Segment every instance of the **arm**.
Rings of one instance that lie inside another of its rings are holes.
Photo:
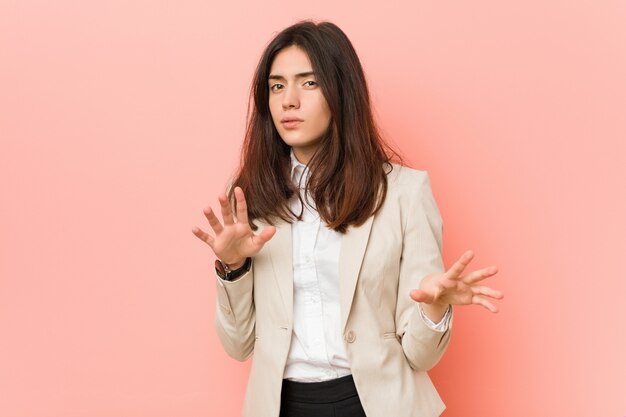
[[[255,311],[253,297],[253,268],[248,273],[233,281],[226,281],[216,275],[216,285],[217,295],[215,316],[217,333],[224,349],[229,356],[241,361],[246,360],[253,352],[255,333]]]
[[[444,311],[449,308],[450,318],[449,326],[438,338],[432,334],[435,329],[429,326],[431,333],[420,330],[420,326],[413,316],[409,317],[406,328],[407,343],[403,345],[407,357],[415,369],[427,370],[433,367],[440,359],[449,343],[452,305],[479,305],[496,314],[498,309],[486,298],[503,299],[503,292],[482,285],[481,281],[496,274],[497,267],[491,266],[464,274],[465,269],[473,258],[473,251],[467,251],[457,260],[449,270],[444,272],[441,261],[442,235],[443,225],[426,176],[422,184],[420,195],[417,199],[417,207],[422,209],[423,215],[413,211],[409,214],[415,214],[417,220],[414,222],[408,221],[405,236],[409,236],[415,223],[422,238],[418,239],[422,264],[412,266],[419,269],[419,285],[410,291],[410,298],[418,303],[414,303],[423,309],[423,313],[431,320],[440,320],[444,315]],[[399,300],[404,298],[400,292]]]
[[[255,234],[249,226],[246,200],[241,188],[236,187],[234,191],[237,203],[236,210],[236,216],[228,201],[226,194],[222,194],[219,198],[222,216],[224,223],[220,223],[210,207],[205,209],[204,213],[215,235],[211,235],[196,227],[192,229],[193,234],[207,244],[213,251],[216,257],[230,267],[236,267],[243,264],[246,258],[255,256],[275,233],[275,227],[269,226],[263,229],[259,234]],[[252,353],[254,342],[255,314],[253,296],[253,266],[246,274],[230,282],[222,279],[216,274],[217,295],[216,310],[216,326],[218,335],[226,352],[234,358],[243,361]]]
[[[433,196],[427,172],[419,172],[416,187],[411,189],[405,224],[398,290],[398,297],[396,311],[397,332],[400,337],[405,355],[412,368],[421,371],[428,371],[440,360],[450,341],[453,311],[450,306],[448,326],[443,332],[435,330],[426,323],[421,314],[418,304],[409,295],[411,290],[419,287],[420,281],[430,274],[444,272],[442,256],[443,234],[443,222]],[[448,307],[441,309],[441,318]]]

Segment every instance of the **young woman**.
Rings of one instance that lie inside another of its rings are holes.
[[[498,311],[487,298],[503,298],[502,293],[478,283],[497,272],[495,266],[463,273],[473,255],[469,250],[446,272],[442,260],[442,220],[432,193],[427,172],[411,169],[391,161],[392,153],[382,140],[373,120],[366,80],[356,52],[346,36],[334,23],[303,21],[283,30],[268,44],[257,68],[252,89],[253,107],[249,116],[240,169],[228,192],[219,196],[222,223],[209,206],[204,210],[213,234],[195,227],[192,233],[209,245],[216,257],[216,322],[218,335],[228,355],[242,361],[255,354],[244,404],[244,415],[269,417],[308,416],[431,417],[440,415],[445,407],[426,373],[442,357],[450,340],[454,305],[480,304],[492,312]]]

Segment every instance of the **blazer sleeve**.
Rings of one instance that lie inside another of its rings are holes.
[[[403,235],[403,246],[400,266],[398,292],[396,311],[396,332],[401,341],[405,356],[413,369],[426,372],[436,365],[444,353],[449,343],[451,335],[453,309],[450,306],[448,327],[444,332],[438,331],[427,325],[421,316],[418,303],[409,297],[410,290],[418,288],[423,278],[434,273],[440,273],[445,271],[442,258],[443,236],[443,223],[439,210],[432,193],[429,177],[427,171],[417,171],[418,178],[409,185],[410,200],[408,212],[402,214],[405,218],[405,229]]]
[[[216,315],[216,327],[218,336],[224,349],[228,355],[240,361],[246,360],[253,352],[255,337],[255,308],[253,298],[253,287],[254,263],[249,272],[233,281],[225,281],[215,274],[217,290]]]

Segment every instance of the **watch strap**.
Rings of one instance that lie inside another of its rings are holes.
[[[242,266],[234,270],[230,270],[227,265],[218,259],[215,262],[215,269],[218,276],[224,280],[228,281],[232,281],[240,277],[249,271],[252,263],[252,258],[248,256]]]

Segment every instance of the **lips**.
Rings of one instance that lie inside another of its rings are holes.
[[[286,117],[281,120],[281,122],[285,128],[293,128],[299,125],[299,124],[303,122],[303,120],[298,118],[292,117]]]

